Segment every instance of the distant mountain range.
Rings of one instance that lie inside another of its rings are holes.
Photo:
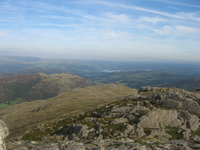
[[[78,87],[83,87],[92,84],[104,84],[113,83],[125,85],[132,88],[139,88],[143,86],[173,87],[175,87],[190,90],[200,89],[200,64],[194,63],[180,63],[138,62],[114,62],[104,61],[86,60],[54,59],[23,56],[0,56],[0,109],[5,108],[9,105],[26,101],[40,99],[44,99],[56,96],[66,90]]]

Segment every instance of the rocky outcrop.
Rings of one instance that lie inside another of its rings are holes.
[[[156,108],[148,112],[149,113],[145,115],[140,118],[139,126],[144,127],[142,128],[147,128],[156,129],[168,127],[177,127],[181,125],[181,121],[178,118],[178,112],[175,110],[169,110]]]
[[[9,132],[7,127],[5,123],[1,120],[0,121],[0,150],[6,150],[5,142],[4,141],[7,136],[8,136]]]
[[[199,114],[200,116],[200,93],[196,92],[192,92],[181,89],[173,88],[168,88],[152,87],[146,86],[148,87],[144,87],[140,88],[138,94],[135,94],[125,97],[124,100],[153,100],[152,102],[157,105],[165,107],[165,108],[176,109],[188,110],[189,112]]]
[[[68,127],[63,128],[60,132],[59,130],[60,133],[64,134],[64,136],[71,140],[75,139],[74,140],[78,138],[76,137],[83,138],[87,138],[89,134],[90,130],[89,129],[86,125],[76,124],[74,124]]]
[[[131,149],[140,150],[169,150],[186,149],[184,150],[200,149],[200,116],[199,101],[200,97],[199,93],[186,91],[184,90],[171,88],[143,87],[138,92],[126,97],[121,101],[110,104],[89,112],[56,121],[54,124],[48,124],[43,126],[43,128],[36,128],[25,134],[22,141],[22,146],[34,150],[45,149],[66,150],[133,150]]]

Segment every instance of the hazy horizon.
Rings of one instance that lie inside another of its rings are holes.
[[[52,58],[92,59],[95,60],[130,61],[134,60],[139,61],[183,61],[200,62],[200,5],[200,1],[190,0],[192,1],[180,0],[176,1],[168,0],[163,1],[159,0],[124,0],[123,2],[118,0],[80,0],[68,1],[62,0],[58,1],[48,0],[22,0],[18,1],[6,0],[1,0],[0,5],[0,54],[25,55]]]

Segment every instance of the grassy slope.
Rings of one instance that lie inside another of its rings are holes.
[[[9,128],[11,133],[10,136],[13,137],[21,134],[36,124],[57,119],[64,117],[70,116],[70,115],[86,111],[91,110],[105,104],[116,101],[120,99],[120,97],[126,96],[135,92],[136,91],[125,86],[113,84],[109,84],[107,85],[99,85],[91,86],[84,88],[77,88],[66,92],[56,97],[46,100],[40,100],[18,104],[12,106],[4,110],[0,111],[0,118],[5,121]],[[41,110],[38,109],[41,108]]]

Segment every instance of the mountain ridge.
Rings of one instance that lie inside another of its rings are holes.
[[[137,91],[122,85],[112,84],[103,85],[105,84],[101,85],[96,85],[90,86],[83,88],[76,88],[65,92],[55,97],[45,100],[39,100],[18,104],[11,106],[4,110],[0,111],[0,117],[8,126],[10,130],[12,136],[19,135],[30,127],[27,126],[37,125],[36,124],[63,117],[64,116],[68,116],[74,114],[91,110],[97,107],[97,106],[106,104],[120,99],[125,96]]]
[[[29,101],[33,100],[44,99],[50,98],[58,95],[68,90],[79,87],[85,87],[91,85],[91,82],[78,76],[69,74],[54,74],[48,75],[41,73],[38,74],[24,75],[5,77],[0,78],[0,102],[6,104],[13,103],[17,103],[25,101]]]
[[[67,150],[91,150],[95,149],[116,150],[161,150],[173,150],[182,149],[193,150],[200,148],[200,92],[192,92],[181,89],[173,88],[147,87],[142,87],[140,90],[126,96],[122,99],[86,112],[58,120],[49,124],[40,124],[35,128],[25,133],[22,138],[20,146],[28,147],[32,150],[46,149]],[[7,145],[11,147],[17,145],[11,142]]]

